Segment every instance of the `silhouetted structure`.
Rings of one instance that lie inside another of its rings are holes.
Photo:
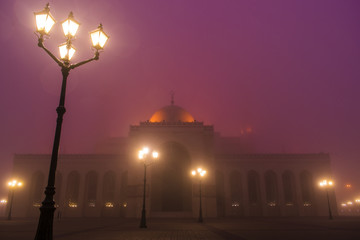
[[[175,105],[172,100],[171,104],[155,112],[149,120],[130,126],[129,136],[122,138],[112,138],[98,145],[96,154],[64,154],[59,156],[59,167],[57,172],[55,202],[64,217],[90,217],[105,216],[140,217],[143,197],[143,167],[137,157],[138,150],[147,145],[159,152],[159,159],[149,170],[146,191],[146,214],[150,217],[197,217],[199,210],[199,190],[198,182],[192,180],[190,170],[202,166],[208,170],[202,182],[202,203],[203,217],[244,216],[328,216],[326,194],[317,188],[317,180],[324,176],[331,176],[330,159],[329,154],[257,154],[251,143],[251,130],[239,137],[223,137],[214,131],[214,127],[195,120],[190,113]],[[14,201],[15,205],[13,215],[19,217],[38,216],[38,210],[45,185],[45,178],[49,162],[50,155],[18,155],[14,156],[14,174],[22,177],[27,185]],[[336,204],[334,192],[330,191],[330,196],[333,210],[336,216]]]

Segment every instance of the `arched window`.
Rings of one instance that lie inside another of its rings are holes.
[[[67,180],[67,184],[66,189],[65,199],[67,206],[73,208],[78,207],[79,194],[80,180],[80,176],[78,172],[76,171],[72,171],[68,176]]]
[[[44,194],[45,186],[45,178],[43,173],[39,171],[37,172],[35,172],[32,177],[31,196],[31,204],[36,207],[40,207],[42,201],[45,196]]]
[[[217,170],[216,170],[215,174],[216,188],[216,200],[218,216],[220,217],[225,216],[225,201],[224,182],[224,174],[221,172]]]
[[[242,187],[241,176],[239,172],[237,171],[233,171],[230,175],[230,187],[231,201],[232,207],[239,207],[241,204],[242,206],[242,198],[241,200],[242,194]]]
[[[300,183],[302,195],[302,198],[304,206],[310,206],[312,203],[313,197],[312,199],[313,193],[313,184],[312,175],[307,171],[302,171],[300,175]]]
[[[56,173],[55,188],[55,192],[54,199],[56,208],[57,207],[59,207],[61,196],[62,192],[61,194],[62,188],[62,174],[59,172]]]
[[[248,186],[249,202],[250,204],[255,205],[259,203],[260,203],[260,192],[259,177],[258,173],[253,170],[252,170],[248,172]]]
[[[86,174],[85,181],[85,203],[87,207],[96,207],[97,191],[98,176],[97,173],[95,171],[91,171]]]
[[[115,191],[116,175],[113,171],[109,171],[104,175],[103,182],[103,200],[106,207],[112,207],[114,206],[115,196]]]
[[[265,174],[265,183],[266,197],[266,201],[268,205],[273,207],[277,205],[278,203],[278,192],[277,177],[274,171],[267,171]]]
[[[121,209],[125,209],[127,206],[127,197],[128,179],[128,171],[126,171],[122,173],[121,178],[120,195],[120,200],[122,207]],[[124,214],[124,212],[121,212],[121,214]]]
[[[294,205],[295,201],[296,201],[295,194],[295,182],[293,173],[289,171],[285,171],[282,175],[283,188],[284,194],[284,199],[285,205],[290,206]]]

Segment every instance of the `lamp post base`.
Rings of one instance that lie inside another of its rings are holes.
[[[328,204],[329,218],[329,220],[332,220],[333,218],[331,209],[329,196],[328,189],[326,189],[327,198]]]
[[[55,202],[51,199],[55,192],[55,188],[53,187],[47,187],[46,191],[45,192],[47,195],[40,208],[40,214],[37,231],[36,233],[35,240],[52,240],[53,238],[53,222],[54,212],[56,208],[54,206]]]
[[[146,224],[146,220],[145,211],[143,208],[142,213],[140,225],[139,227],[142,228],[147,228]]]

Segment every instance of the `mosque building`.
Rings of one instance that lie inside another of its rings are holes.
[[[96,154],[59,154],[55,185],[56,189],[55,199],[57,210],[55,216],[60,212],[63,217],[115,217],[140,218],[142,209],[144,180],[144,162],[138,158],[139,150],[145,145],[159,153],[158,159],[150,159],[151,165],[147,166],[146,191],[146,209],[147,217],[197,217],[199,213],[200,185],[201,189],[202,213],[204,218],[235,216],[245,217],[252,216],[327,216],[328,209],[326,192],[318,187],[318,181],[325,176],[331,176],[330,156],[324,153],[308,154],[258,154],[252,147],[250,129],[239,137],[225,137],[214,131],[214,126],[195,120],[191,114],[173,102],[157,111],[147,120],[130,126],[128,137],[110,138],[96,147]],[[14,161],[13,176],[20,176],[25,184],[21,191],[17,191],[14,199],[12,213],[14,217],[38,217],[40,204],[43,200],[51,156],[47,154],[15,154]],[[200,167],[207,172],[201,179],[191,175],[191,171]],[[337,213],[335,194],[329,190],[330,202],[333,213]]]

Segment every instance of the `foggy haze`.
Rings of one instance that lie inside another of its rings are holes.
[[[81,24],[74,45],[77,50],[72,61],[76,62],[92,57],[91,43],[88,33],[102,23],[110,38],[98,61],[90,63],[70,72],[65,105],[67,111],[64,117],[60,147],[60,153],[91,153],[95,144],[109,136],[126,136],[130,125],[149,119],[156,110],[170,103],[170,91],[175,90],[175,103],[190,112],[196,120],[211,125],[224,136],[240,136],[242,130],[250,126],[258,151],[264,153],[330,153],[333,171],[339,197],[345,183],[351,183],[360,192],[359,162],[360,156],[359,66],[360,62],[360,1],[299,0],[295,1],[214,1],[147,0],[127,1],[64,0],[60,1],[49,1],[52,15],[58,20],[44,44],[57,55],[57,46],[64,42],[59,22],[65,19],[70,11]],[[11,177],[13,153],[51,153],[56,121],[56,109],[59,99],[61,79],[60,67],[36,44],[34,12],[43,9],[47,1],[23,0],[2,0],[0,4],[1,54],[0,108],[2,112],[0,120],[0,197],[6,197],[6,180]]]

